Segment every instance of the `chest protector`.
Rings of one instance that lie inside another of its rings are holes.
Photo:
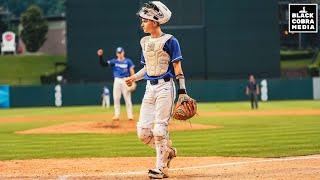
[[[170,60],[170,56],[167,52],[163,50],[163,48],[166,42],[167,41],[173,36],[169,34],[166,34],[158,38],[151,38],[151,36],[147,36],[142,38],[140,42],[142,48],[143,54],[145,60],[145,64],[148,77],[149,76],[160,76],[166,73],[168,69]]]

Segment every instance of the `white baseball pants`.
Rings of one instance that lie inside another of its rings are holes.
[[[125,101],[127,114],[128,119],[133,119],[132,103],[131,98],[131,92],[128,91],[125,83],[125,79],[123,78],[114,78],[113,90],[114,108],[114,116],[115,118],[119,118],[120,116],[120,103],[121,95],[123,95]]]
[[[110,106],[110,96],[108,95],[103,95],[102,102],[102,107],[104,107],[109,108]]]
[[[169,148],[171,143],[169,138],[168,127],[169,120],[171,119],[174,102],[176,96],[175,85],[172,79],[166,83],[162,78],[156,85],[151,85],[149,81],[147,81],[146,89],[144,97],[141,105],[139,121],[137,124],[137,133],[140,140],[151,147],[156,149],[157,158],[156,163],[156,168],[160,169],[165,167],[165,159],[166,153],[170,150]]]

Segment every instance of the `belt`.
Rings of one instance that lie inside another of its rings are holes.
[[[158,81],[164,80],[162,81],[167,82],[171,80],[171,78],[169,77],[161,79],[149,80],[149,81],[151,85],[156,85],[160,82]]]

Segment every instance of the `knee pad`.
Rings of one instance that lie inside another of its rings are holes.
[[[168,126],[163,124],[155,124],[153,131],[153,135],[155,138],[155,140],[159,140],[166,139],[166,138],[168,135]]]
[[[153,143],[153,136],[152,132],[150,128],[137,128],[137,131],[138,137],[144,144],[148,144]]]

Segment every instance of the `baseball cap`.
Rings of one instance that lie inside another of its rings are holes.
[[[117,53],[123,52],[125,50],[121,47],[118,47],[116,50]]]

